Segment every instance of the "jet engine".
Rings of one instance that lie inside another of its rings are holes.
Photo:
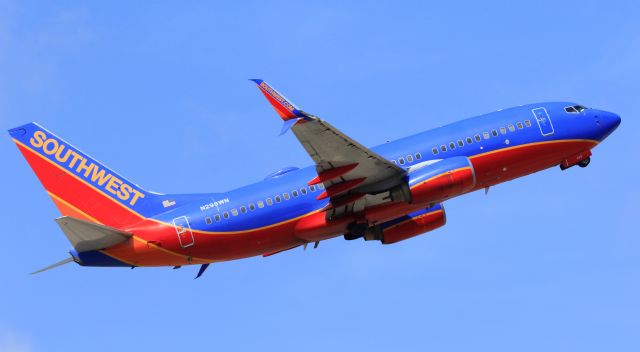
[[[441,201],[463,194],[472,190],[476,184],[475,172],[473,166],[467,157],[460,156],[441,160],[432,164],[422,167],[416,170],[410,171],[408,183],[410,190],[411,203],[419,203],[432,204]]]
[[[365,240],[379,240],[384,244],[389,244],[398,242],[433,230],[443,226],[446,222],[446,215],[442,204],[437,204],[431,207],[415,212],[367,229],[364,236]]]

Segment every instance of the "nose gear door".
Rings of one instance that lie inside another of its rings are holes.
[[[173,219],[173,222],[181,247],[184,248],[194,245],[195,240],[193,234],[191,230],[190,225],[186,216],[182,216],[177,218]]]
[[[537,108],[532,110],[542,135],[546,136],[550,135],[554,133],[554,128],[552,124],[551,120],[545,108]]]

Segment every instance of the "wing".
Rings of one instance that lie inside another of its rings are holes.
[[[329,198],[333,211],[330,216],[337,216],[356,209],[356,202],[366,197],[369,204],[390,201],[394,189],[403,186],[406,174],[406,170],[398,166],[357,142],[328,123],[313,115],[307,113],[298,108],[265,82],[261,80],[251,80],[256,83],[267,99],[285,122],[283,133],[290,128],[314,162],[318,176],[309,181],[309,185],[322,184],[326,190],[317,199]]]

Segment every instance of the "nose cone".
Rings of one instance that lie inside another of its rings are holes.
[[[622,121],[619,115],[607,111],[603,111],[600,120],[602,127],[605,131],[605,137],[611,134],[619,126]]]
[[[599,122],[600,126],[598,127],[602,130],[603,134],[602,140],[608,136],[620,125],[621,121],[620,116],[614,113],[605,111],[600,111],[598,115],[599,115]]]

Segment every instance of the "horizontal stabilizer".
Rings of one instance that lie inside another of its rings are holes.
[[[95,250],[104,249],[125,241],[130,238],[132,234],[110,227],[79,219],[68,216],[64,216],[56,219],[56,221],[71,243],[77,252],[85,252]]]
[[[64,260],[48,266],[44,268],[31,273],[29,274],[32,275],[36,274],[55,268],[61,266],[74,261],[75,260],[71,257]]]

